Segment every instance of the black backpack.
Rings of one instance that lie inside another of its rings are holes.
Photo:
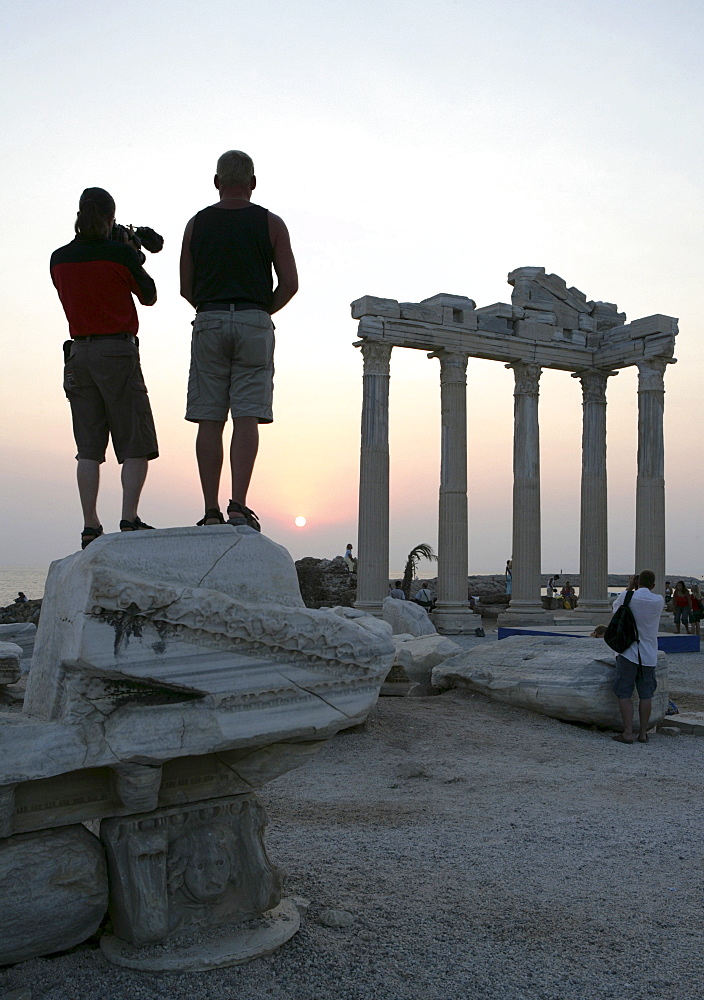
[[[623,604],[614,613],[607,627],[603,638],[607,645],[616,652],[621,654],[635,642],[639,642],[638,628],[632,611],[629,605],[634,592],[630,589],[626,594]]]

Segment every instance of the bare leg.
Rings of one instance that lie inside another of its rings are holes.
[[[230,457],[232,480],[232,500],[244,506],[258,450],[259,439],[258,426],[258,419],[254,417],[237,417],[234,422],[230,451]]]
[[[212,508],[219,509],[219,501],[218,497],[220,480],[223,461],[223,445],[222,438],[225,422],[215,421],[200,421],[196,442],[196,454],[201,485],[206,509]],[[217,523],[213,521],[205,523]]]
[[[96,508],[100,477],[100,463],[94,460],[81,459],[77,460],[77,482],[80,500],[82,508],[85,527],[100,528],[100,522]]]
[[[148,463],[147,458],[131,458],[125,459],[122,467],[121,480],[123,493],[122,514],[122,519],[134,522],[137,515],[137,510],[140,496],[147,475]]]
[[[647,732],[649,720],[651,714],[652,700],[650,699],[645,700],[641,699],[639,702],[639,716],[640,720],[638,742],[647,742]]]
[[[619,698],[619,706],[623,723],[623,730],[622,734],[617,735],[614,739],[620,742],[625,742],[632,743],[634,738],[633,735],[633,704],[631,698],[625,699]]]

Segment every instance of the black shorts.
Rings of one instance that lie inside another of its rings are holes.
[[[69,357],[64,366],[64,389],[71,406],[74,434],[78,451],[76,458],[104,462],[109,436],[119,464],[127,458],[158,458],[158,444],[149,400],[140,365],[138,347],[129,341],[113,338],[97,339],[86,341],[71,341]]]
[[[631,698],[634,688],[637,688],[639,699],[648,700],[652,698],[657,688],[657,684],[655,676],[655,666],[640,665],[618,654],[616,658],[616,673],[613,684],[613,691],[619,699],[627,699]]]

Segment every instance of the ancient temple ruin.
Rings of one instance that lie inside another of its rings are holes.
[[[377,615],[388,591],[389,499],[388,399],[392,347],[421,349],[440,362],[442,428],[438,542],[438,596],[434,620],[440,632],[457,633],[475,628],[467,598],[468,554],[466,373],[468,357],[498,360],[514,371],[513,530],[513,590],[506,621],[515,623],[551,621],[541,602],[540,472],[538,396],[542,368],[561,369],[581,381],[583,401],[580,555],[581,588],[578,612],[588,620],[609,612],[607,570],[606,388],[608,378],[629,365],[638,367],[638,446],[636,498],[635,565],[654,569],[659,591],[665,587],[665,510],[663,420],[665,369],[672,362],[678,320],[660,313],[626,323],[626,315],[613,303],[589,300],[583,292],[541,267],[521,267],[508,274],[512,303],[496,303],[478,308],[471,298],[440,293],[415,304],[365,295],[351,303],[364,362],[360,468],[357,608]]]

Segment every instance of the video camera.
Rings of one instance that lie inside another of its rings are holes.
[[[114,223],[112,229],[110,236],[111,239],[119,242],[124,242],[126,237],[132,242],[152,253],[157,253],[162,250],[164,243],[163,237],[152,229],[148,227],[139,227],[133,228]]]

